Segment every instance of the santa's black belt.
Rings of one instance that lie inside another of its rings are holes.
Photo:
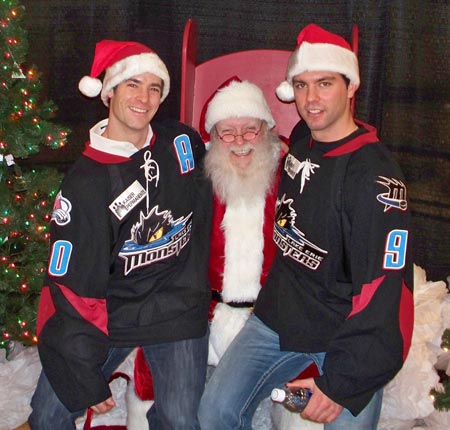
[[[212,290],[212,300],[213,300],[220,303],[224,303],[228,305],[229,306],[236,308],[250,308],[254,307],[254,302],[233,302],[235,301],[228,302],[224,302],[222,296],[220,292],[216,290]]]

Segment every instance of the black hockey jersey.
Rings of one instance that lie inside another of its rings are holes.
[[[255,314],[279,334],[281,349],[302,352],[327,352],[322,375],[315,380],[323,392],[356,415],[363,409],[373,394],[391,379],[401,367],[409,350],[413,324],[413,284],[412,263],[409,250],[409,212],[405,182],[399,167],[385,146],[377,140],[375,129],[365,125],[346,139],[331,143],[315,142],[309,137],[292,143],[284,161],[284,169],[278,193],[274,230],[274,237],[278,250],[272,268],[255,306]]]
[[[44,371],[59,397],[70,410],[80,410],[109,398],[109,388],[100,371],[110,346],[137,346],[200,337],[206,334],[210,294],[207,279],[209,239],[212,200],[209,182],[203,177],[202,166],[204,144],[196,132],[174,120],[161,123],[152,122],[153,136],[150,144],[130,157],[123,157],[100,151],[89,145],[65,177],[55,203],[52,216],[51,249],[47,275],[41,297],[38,320],[39,350]]]

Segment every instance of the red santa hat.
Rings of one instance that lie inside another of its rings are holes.
[[[258,86],[246,80],[241,81],[238,77],[234,76],[222,84],[208,100],[203,109],[200,120],[200,131],[204,140],[209,140],[209,133],[216,123],[222,120],[230,118],[248,117],[261,119],[267,122],[270,129],[276,125],[270,109],[262,91]]]
[[[293,77],[306,71],[328,71],[340,73],[344,75],[359,88],[360,82],[358,60],[350,45],[345,39],[340,36],[327,31],[320,27],[314,24],[308,24],[299,34],[297,40],[297,46],[289,60],[286,75],[286,80],[279,85],[276,90],[277,96],[283,101],[289,102],[294,100],[294,94],[292,82]]]
[[[147,72],[151,73],[161,78],[164,84],[161,99],[161,103],[167,96],[170,89],[170,79],[168,71],[165,65],[158,55],[151,49],[141,43],[135,42],[104,40],[96,44],[95,55],[91,70],[90,76],[84,76],[80,81],[78,86],[81,93],[89,97],[97,97],[101,92],[101,98],[104,104],[108,107],[108,94],[110,90],[123,81],[133,76]],[[98,76],[105,70],[105,75],[102,83]]]

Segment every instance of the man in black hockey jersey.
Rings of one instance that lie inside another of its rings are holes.
[[[32,403],[33,411],[29,419],[32,430],[60,430],[75,429],[74,420],[90,407],[97,413],[105,413],[115,406],[108,384],[109,376],[134,347],[140,346],[152,372],[155,403],[147,415],[150,429],[198,429],[197,410],[206,377],[209,292],[207,281],[208,248],[212,199],[210,187],[201,170],[204,145],[198,133],[176,121],[153,122],[154,115],[170,91],[170,79],[166,66],[154,51],[140,43],[105,40],[97,44],[91,74],[80,81],[79,88],[84,95],[94,97],[101,93],[102,102],[109,107],[109,117],[93,127],[84,152],[67,174],[56,199],[52,216],[52,238],[48,270],[41,296],[38,317],[39,350],[43,369]],[[105,71],[103,83],[97,78]]]
[[[381,405],[382,389],[401,368],[409,349],[413,327],[412,264],[408,247],[409,214],[405,183],[400,169],[387,149],[378,139],[375,128],[353,119],[350,102],[360,84],[357,58],[344,39],[311,23],[301,31],[288,65],[286,79],[277,89],[278,97],[285,101],[295,101],[300,114],[311,130],[310,136],[292,140],[279,187],[274,227],[274,240],[278,248],[271,270],[255,304],[254,313],[226,352],[208,383],[200,405],[201,430],[251,429],[251,418],[258,404],[275,387],[284,386],[312,362],[320,369],[321,376],[293,381],[287,386],[309,388],[313,393],[301,417],[323,424],[326,430],[376,430]]]

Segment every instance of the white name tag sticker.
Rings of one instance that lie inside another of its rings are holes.
[[[146,191],[142,185],[136,180],[109,205],[109,208],[118,219],[121,220],[136,206],[146,197]]]

